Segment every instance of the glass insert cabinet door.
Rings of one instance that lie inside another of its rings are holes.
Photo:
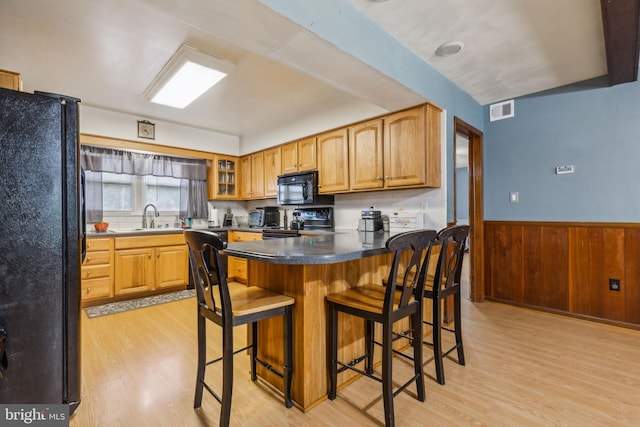
[[[219,156],[216,160],[217,174],[217,191],[216,196],[221,197],[237,197],[236,186],[236,167],[237,159]]]

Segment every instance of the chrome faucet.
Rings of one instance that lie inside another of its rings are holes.
[[[142,227],[143,229],[147,229],[147,210],[150,206],[154,209],[155,213],[155,217],[159,217],[159,213],[157,209],[152,203],[146,205],[143,211],[142,222]],[[152,228],[154,227],[155,223],[152,219]]]

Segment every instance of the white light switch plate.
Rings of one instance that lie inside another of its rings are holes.
[[[519,201],[519,196],[518,192],[510,192],[509,195],[509,202],[512,203],[518,203]]]

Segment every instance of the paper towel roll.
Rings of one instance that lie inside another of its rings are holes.
[[[215,208],[211,208],[210,211],[209,218],[209,222],[213,223],[210,225],[217,226],[218,224],[218,210]]]

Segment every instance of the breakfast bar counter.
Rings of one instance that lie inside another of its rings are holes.
[[[248,259],[248,286],[258,286],[294,297],[296,302],[293,308],[293,342],[294,362],[291,394],[295,405],[306,412],[327,398],[328,382],[326,357],[327,319],[325,299],[326,295],[369,283],[381,283],[389,274],[392,255],[384,245],[391,234],[382,232],[352,232],[345,233],[233,243],[225,250],[225,254]],[[260,355],[272,364],[279,367],[282,363],[282,318],[265,320],[259,328]],[[349,361],[351,355],[361,354],[364,348],[364,322],[345,317],[340,319],[341,331],[339,342],[341,359]],[[282,380],[264,368],[258,372],[264,381],[282,390]],[[345,383],[356,375],[353,371],[339,374],[339,383]]]

